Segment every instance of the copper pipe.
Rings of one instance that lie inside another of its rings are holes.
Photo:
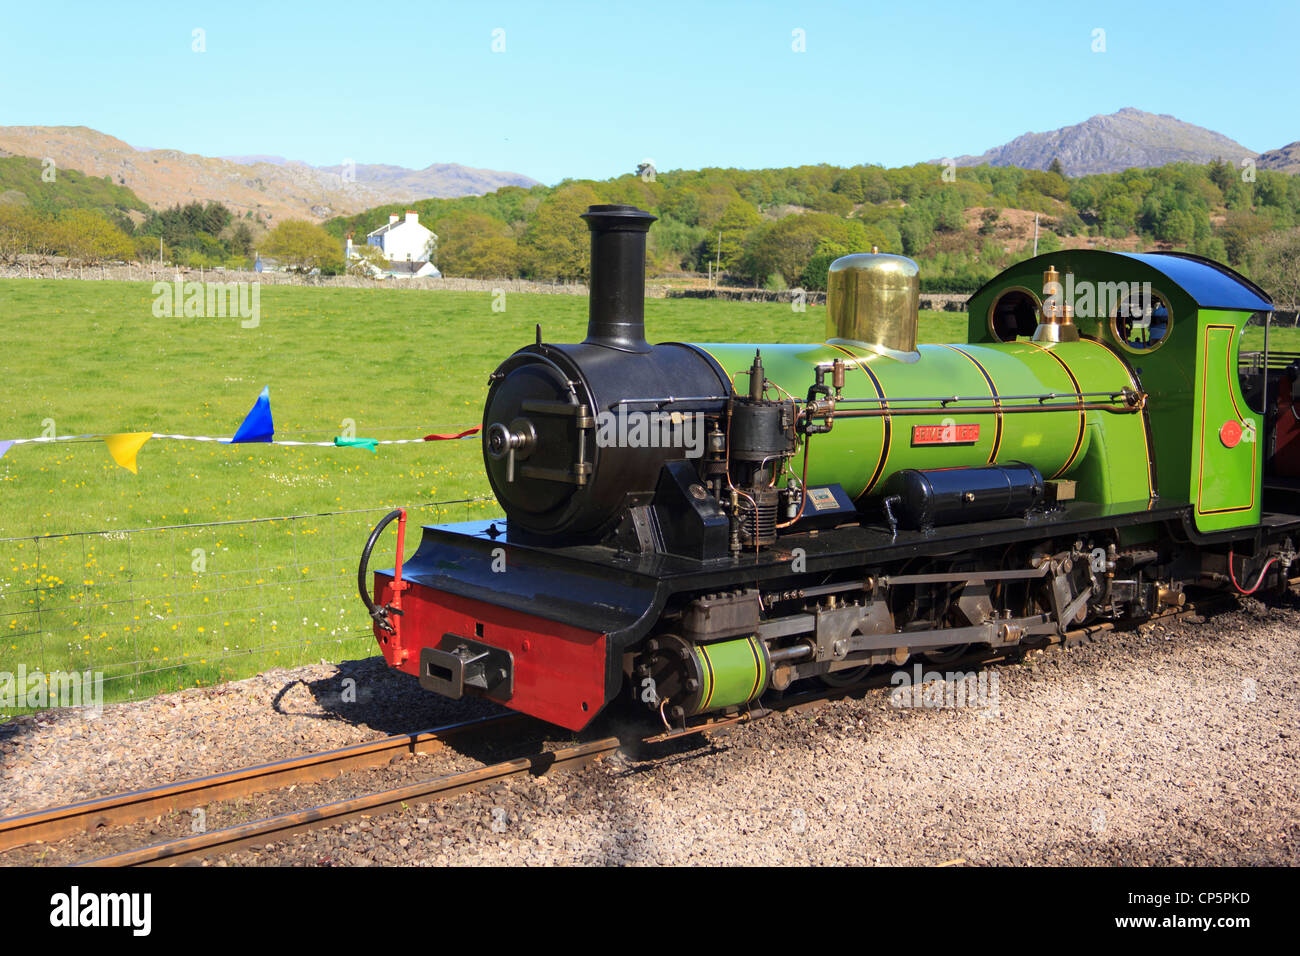
[[[1134,413],[1141,410],[1142,406],[1118,405],[1099,403],[1076,403],[1067,405],[1037,406],[989,406],[958,408],[921,408],[901,409],[892,406],[888,409],[850,409],[836,412],[836,418],[854,418],[900,416],[929,416],[958,413],[973,415],[989,415],[1001,413],[1076,412],[1080,411],[1097,410],[1119,413]]]

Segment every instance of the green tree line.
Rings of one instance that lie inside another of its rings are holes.
[[[1059,172],[988,166],[954,169],[928,163],[896,168],[821,165],[759,170],[713,168],[624,175],[603,181],[565,181],[553,186],[507,187],[485,196],[420,200],[411,206],[438,236],[437,265],[447,276],[584,280],[588,267],[588,234],[580,213],[593,203],[632,203],[660,216],[649,237],[649,274],[722,272],[730,282],[758,286],[824,288],[827,265],[840,254],[877,248],[918,259],[926,291],[968,292],[1033,250],[1024,228],[1026,214],[1039,214],[1041,252],[1085,236],[1101,248],[1122,240],[1189,251],[1228,263],[1267,287],[1300,232],[1300,177],[1215,161],[1068,179]],[[296,269],[342,272],[342,245],[349,231],[357,244],[407,205],[386,205],[319,226],[285,222],[266,235],[249,214],[239,217],[218,202],[198,202],[152,211],[125,186],[65,169],[48,182],[37,159],[0,158],[0,258],[30,252],[94,261],[158,258],[191,266],[248,265],[258,249]]]
[[[0,262],[14,262],[20,255],[61,256],[85,264],[119,261],[155,261],[162,257],[165,261],[190,266],[247,266],[254,251],[254,231],[249,219],[239,219],[220,202],[192,203],[161,210],[150,210],[132,217],[103,207],[10,201],[0,201]]]
[[[917,258],[929,291],[968,292],[1033,249],[1023,239],[1007,241],[1002,212],[1023,210],[1040,214],[1039,252],[1059,248],[1067,237],[1094,237],[1100,246],[1136,235],[1141,246],[1163,245],[1223,261],[1249,274],[1261,263],[1263,240],[1300,227],[1300,177],[1272,171],[1242,170],[1220,161],[1204,165],[1179,164],[1070,179],[1058,172],[987,166],[949,170],[931,163],[890,169],[869,165],[844,168],[825,165],[766,170],[708,169],[622,176],[605,181],[565,181],[552,187],[507,187],[487,196],[416,201],[422,222],[438,234],[438,264],[445,275],[582,280],[588,267],[586,228],[577,215],[592,203],[629,202],[661,217],[649,235],[649,273],[705,272],[714,264],[734,281],[757,286],[824,288],[827,264],[839,255],[872,247]],[[330,221],[324,227],[340,239],[349,231],[361,237],[407,207],[392,204]]]

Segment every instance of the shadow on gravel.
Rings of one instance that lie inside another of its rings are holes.
[[[282,686],[271,703],[277,713],[302,720],[339,721],[391,736],[410,734],[511,712],[490,700],[468,697],[453,701],[422,689],[416,677],[388,667],[382,655],[371,658],[340,662],[333,675],[313,681],[295,680]],[[595,738],[609,734],[595,725],[578,736],[558,727],[523,717],[504,734],[468,734],[451,738],[445,743],[449,750],[484,764],[541,754],[545,744]],[[301,696],[303,689],[311,696],[310,702]]]
[[[475,698],[450,700],[425,691],[414,676],[389,668],[381,655],[370,658],[340,662],[332,676],[312,681],[295,680],[284,685],[273,699],[273,709],[280,714],[306,719],[343,722],[356,726],[364,726],[388,735],[413,733],[456,722],[472,720],[505,712],[498,704]],[[304,687],[312,698],[315,706],[295,698],[294,690]]]
[[[54,708],[33,713],[0,718],[0,746],[16,741],[24,735],[34,732],[43,726],[48,727],[66,720],[84,720],[84,711],[80,708]]]

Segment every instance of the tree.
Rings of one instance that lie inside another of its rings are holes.
[[[1196,224],[1193,216],[1190,212],[1174,208],[1165,210],[1161,217],[1156,233],[1157,238],[1171,243],[1175,245],[1185,246],[1195,238]]]
[[[1057,200],[1065,200],[1070,193],[1070,185],[1059,170],[1053,169],[1047,171],[1027,171],[1020,185],[1021,191],[1029,190]]]
[[[700,213],[699,196],[695,190],[688,188],[678,188],[667,193],[659,206],[659,212],[662,217],[670,217],[691,226],[698,225]]]
[[[747,242],[752,232],[761,225],[762,219],[751,205],[741,200],[736,200],[727,206],[718,222],[705,239],[705,249],[713,254],[704,256],[706,260],[716,259],[721,270],[735,269],[740,263],[745,251]]]
[[[77,209],[63,212],[53,226],[55,241],[59,251],[71,261],[87,264],[93,264],[109,260],[124,260],[132,258],[134,245],[130,238],[100,214],[91,210]]]
[[[306,273],[318,268],[322,273],[339,272],[343,270],[343,256],[338,241],[321,227],[302,220],[287,220],[277,225],[266,237],[259,248],[262,253],[279,260],[291,270]]]
[[[589,206],[599,204],[599,199],[591,187],[584,185],[569,185],[558,190],[538,206],[523,236],[522,243],[526,248],[528,270],[534,277],[586,280],[590,263],[590,248],[589,229],[581,216]]]
[[[1218,237],[1223,241],[1229,265],[1238,265],[1245,259],[1253,243],[1262,237],[1268,227],[1267,222],[1249,212],[1230,209],[1226,214],[1223,222],[1218,231]]]
[[[887,201],[894,195],[888,178],[882,169],[876,166],[869,166],[864,168],[860,177],[863,191],[863,201],[870,203],[879,203]]]
[[[834,242],[822,241],[808,262],[799,280],[802,287],[807,290],[825,291],[827,287],[829,266],[838,258],[856,251]]]
[[[648,270],[662,272],[674,272],[684,269],[694,271],[713,253],[708,253],[708,232],[701,227],[690,225],[669,216],[662,216],[649,232],[647,250]]]
[[[249,257],[253,251],[254,241],[252,230],[246,222],[238,222],[227,241],[231,253],[238,257],[245,258]]]
[[[1225,162],[1221,158],[1217,158],[1208,164],[1209,179],[1222,191],[1226,192],[1236,180],[1235,171],[1232,166]]]
[[[743,202],[757,213],[754,202],[744,200],[733,186],[728,182],[711,183],[699,197],[699,215],[698,224],[715,232],[729,209],[737,202]]]
[[[1288,231],[1263,237],[1252,244],[1253,275],[1257,282],[1270,294],[1278,308],[1287,311],[1300,311],[1300,227]]]
[[[866,191],[861,169],[856,167],[845,170],[837,177],[832,187],[833,191],[842,195],[853,203],[860,203],[865,201]]]
[[[925,250],[933,240],[934,228],[934,221],[930,214],[919,204],[910,205],[904,210],[899,227],[904,253],[913,256],[917,255]]]
[[[21,254],[35,252],[34,240],[38,225],[36,214],[24,205],[13,203],[0,203],[0,262],[9,263],[16,262]]]
[[[743,263],[744,270],[761,284],[774,274],[778,274],[787,282],[798,282],[819,247],[824,241],[846,247],[861,244],[861,225],[828,214],[811,213],[789,216],[761,227],[753,233]]]
[[[509,227],[504,223],[485,214],[461,211],[437,222],[440,251],[438,265],[444,275],[478,278],[514,277],[519,273],[520,257],[518,244],[509,234]]]
[[[201,227],[204,231],[213,236],[218,236],[232,220],[233,216],[229,209],[219,202],[211,201],[203,207],[201,219]]]
[[[937,231],[952,232],[959,231],[964,228],[965,222],[964,212],[965,205],[962,199],[954,189],[949,188],[940,190],[928,198],[928,205],[933,214],[934,227]]]

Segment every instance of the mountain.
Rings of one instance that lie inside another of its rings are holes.
[[[294,162],[283,157],[271,155],[251,155],[247,156],[226,156],[221,158],[243,165],[254,165],[260,163],[267,163],[273,165],[286,165]]]
[[[956,161],[960,167],[985,164],[1045,170],[1058,158],[1069,176],[1116,172],[1135,167],[1155,167],[1175,162],[1206,163],[1218,158],[1237,164],[1243,159],[1257,157],[1256,152],[1220,134],[1163,114],[1153,114],[1132,108],[1124,108],[1113,114],[1094,116],[1084,122],[1049,132],[1026,134],[977,156],[960,156]]]
[[[1257,167],[1261,169],[1269,169],[1293,174],[1300,173],[1300,140],[1277,149],[1260,154],[1257,159]]]
[[[384,202],[404,202],[427,198],[451,198],[485,194],[506,186],[532,187],[539,182],[521,174],[442,163],[431,165],[419,170],[384,164],[353,164],[350,168],[340,164],[322,167],[307,167],[341,177],[348,171],[356,183],[387,192],[392,196]],[[289,166],[307,166],[301,162],[276,157],[264,157],[262,161]]]
[[[342,175],[343,167],[319,168],[273,156],[252,156],[235,159],[202,156],[169,149],[140,150],[114,137],[86,127],[13,127],[0,127],[0,153],[54,160],[59,169],[73,169],[126,186],[155,209],[193,201],[219,200],[240,215],[250,212],[263,221],[302,218],[316,221],[358,212],[379,205],[410,202],[420,198],[477,195],[508,185],[532,186],[536,182],[520,174],[474,169],[453,164],[436,164],[419,171],[390,167],[357,166],[355,181]],[[369,170],[394,171],[370,174]]]

